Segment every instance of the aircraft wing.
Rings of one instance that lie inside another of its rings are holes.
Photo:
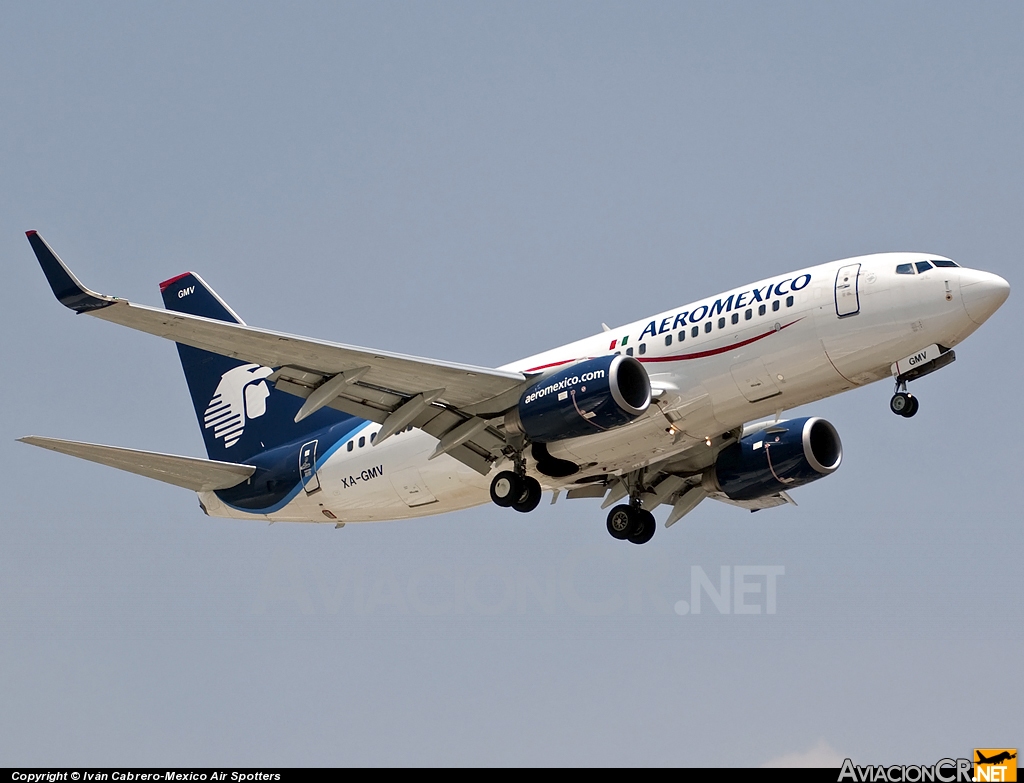
[[[102,464],[199,492],[230,488],[248,479],[257,470],[254,466],[181,456],[96,444],[34,436],[17,439],[22,442]]]
[[[282,390],[308,399],[299,416],[308,415],[325,405],[383,424],[376,444],[408,424],[421,428],[441,440],[438,453],[447,453],[486,475],[504,445],[504,437],[487,422],[516,404],[526,384],[526,376],[519,373],[434,360],[324,341],[135,304],[123,299],[96,293],[83,285],[35,230],[26,234],[57,299],[72,310],[190,346],[277,369],[269,378]]]

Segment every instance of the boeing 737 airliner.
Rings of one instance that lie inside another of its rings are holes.
[[[894,378],[893,413],[911,418],[920,405],[906,384],[955,361],[954,348],[990,317],[1009,296],[1009,283],[994,274],[962,267],[948,258],[924,253],[884,253],[836,261],[761,280],[495,369],[417,358],[249,327],[196,273],[185,273],[159,284],[166,309],[143,306],[86,289],[37,232],[28,232],[29,242],[58,301],[74,311],[175,341],[209,456],[209,460],[40,437],[23,437],[25,442],[195,490],[204,512],[211,516],[278,521],[347,523],[391,520],[442,513],[490,502],[522,512],[535,510],[545,489],[572,498],[604,498],[609,534],[618,539],[644,544],[655,534],[654,508],[668,504],[667,528],[707,497],[755,511],[793,501],[788,491],[836,471],[843,457],[836,427],[820,417],[782,419],[783,411],[888,377]]]

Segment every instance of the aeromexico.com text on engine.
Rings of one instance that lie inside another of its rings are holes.
[[[541,388],[527,395],[522,402],[528,404],[549,394],[567,389],[588,381],[603,379],[605,376],[605,370],[597,370],[597,371],[585,373],[581,376],[575,376],[564,378],[557,382]]]

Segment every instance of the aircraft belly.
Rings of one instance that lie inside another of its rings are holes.
[[[368,445],[354,452],[339,450],[315,471],[321,488],[311,493],[300,491],[284,506],[270,513],[257,513],[234,508],[224,503],[213,493],[200,493],[200,498],[209,516],[254,520],[328,523],[371,522],[421,517],[467,508],[488,502],[488,480],[447,455],[431,460],[427,459],[437,442],[432,436],[417,432],[412,432],[383,443],[378,449]]]
[[[667,432],[669,422],[658,412],[657,421],[647,418],[624,427],[601,434],[565,440],[547,444],[548,452],[554,457],[571,461],[584,466],[597,465],[604,472],[636,467],[659,460],[681,448],[674,437]]]
[[[380,447],[369,447],[366,454],[355,459],[344,459],[330,471],[324,482],[335,500],[338,519],[345,522],[378,521],[426,516],[480,504],[489,500],[486,490],[468,488],[461,478],[464,472],[476,473],[447,455],[431,460],[427,460],[437,441],[431,436],[414,431],[383,443]]]

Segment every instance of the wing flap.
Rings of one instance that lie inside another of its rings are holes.
[[[383,424],[389,415],[410,399],[385,390],[371,388],[359,383],[348,384],[326,405],[357,417]],[[484,475],[488,473],[492,464],[505,445],[504,437],[492,427],[487,427],[462,444],[447,451],[449,455]],[[469,417],[455,409],[434,403],[427,407],[411,421],[411,425],[439,439],[465,422]],[[288,366],[282,368],[269,377],[278,389],[304,398],[310,395],[324,376]]]
[[[34,436],[18,439],[25,443],[94,462],[199,492],[230,488],[248,479],[257,469],[253,466],[89,443]]]

